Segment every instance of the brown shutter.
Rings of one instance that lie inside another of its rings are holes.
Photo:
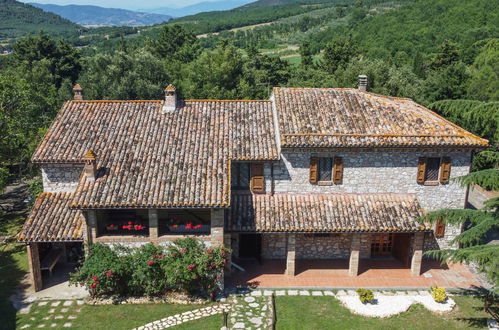
[[[333,183],[336,184],[340,184],[342,183],[343,173],[343,161],[342,157],[336,157],[334,158],[333,175]]]
[[[439,237],[444,237],[445,233],[445,223],[441,221],[437,221],[435,224],[435,231],[434,233],[435,237],[436,237],[441,238]]]
[[[317,157],[314,157],[310,158],[310,175],[309,179],[310,183],[316,184],[318,181],[318,165],[319,161]]]
[[[425,181],[426,164],[427,158],[425,157],[420,157],[418,163],[417,179],[417,183],[424,183]]]
[[[450,177],[451,165],[451,158],[449,157],[442,157],[442,159],[440,171],[440,183],[444,184],[449,182]]]
[[[265,183],[264,172],[264,168],[263,164],[258,163],[256,164],[252,164],[251,167],[251,191],[257,193],[261,193],[265,192]]]

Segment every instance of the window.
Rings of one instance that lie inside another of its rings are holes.
[[[103,210],[97,213],[98,221],[99,233],[106,235],[129,236],[149,236],[149,222],[147,210]]]
[[[427,161],[426,165],[425,178],[425,182],[428,181],[438,181],[439,176],[440,162],[440,158],[428,158]]]
[[[372,236],[371,247],[371,256],[380,256],[387,255],[391,254],[392,248],[392,238],[393,238],[392,234],[386,234],[382,233],[384,234],[373,234]]]
[[[211,217],[210,210],[206,209],[171,209],[169,210],[158,210],[158,233],[160,236],[165,235],[206,235],[210,233],[211,227]]]
[[[231,180],[231,188],[238,190],[249,190],[250,186],[250,163],[232,163]]]
[[[323,158],[319,158],[319,181],[332,181],[332,177],[333,159],[331,158],[327,158],[321,157]]]

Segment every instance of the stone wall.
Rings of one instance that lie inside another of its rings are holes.
[[[294,150],[283,150],[282,159],[279,163],[274,165],[274,188],[276,193],[409,193],[416,194],[424,209],[428,211],[446,208],[465,208],[466,190],[457,183],[452,181],[448,184],[424,185],[416,183],[417,166],[419,157],[437,157],[448,156],[452,159],[451,178],[457,177],[469,173],[470,159],[470,153],[466,152],[314,152],[307,149],[298,149]],[[344,170],[343,175],[343,183],[338,185],[309,184],[309,164],[311,156],[320,157],[331,157],[338,156],[343,157]],[[457,232],[449,228],[446,232],[446,237],[437,240],[440,247],[445,248]]]
[[[83,170],[83,165],[67,164],[52,164],[48,165],[43,165],[41,171],[42,169],[42,177],[44,192],[74,192],[80,180],[81,175]]]
[[[287,254],[286,248],[287,244],[286,239],[286,233],[280,234],[262,234],[262,258],[267,259],[285,259]]]

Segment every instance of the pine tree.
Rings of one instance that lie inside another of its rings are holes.
[[[481,271],[485,273],[488,279],[495,284],[493,291],[499,292],[499,245],[489,245],[485,244],[485,240],[488,234],[499,229],[499,196],[486,201],[483,208],[477,210],[469,209],[444,209],[432,212],[422,218],[423,222],[434,223],[438,221],[442,221],[447,224],[464,226],[465,230],[451,241],[451,244],[455,244],[460,247],[455,250],[450,249],[444,250],[435,250],[427,251],[426,255],[436,258],[443,262],[448,260],[454,262],[477,263]],[[487,190],[499,190],[499,169],[495,168],[474,172],[456,179],[464,186],[468,186],[476,184]]]

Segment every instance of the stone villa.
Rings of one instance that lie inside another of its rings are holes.
[[[449,179],[469,173],[472,154],[486,147],[488,143],[409,99],[384,96],[366,92],[364,76],[358,89],[338,88],[274,88],[270,100],[179,100],[173,85],[165,88],[165,100],[84,100],[81,86],[75,86],[75,99],[65,103],[31,159],[41,167],[44,188],[17,239],[27,244],[33,283],[36,290],[43,288],[41,272],[78,255],[82,245],[98,242],[140,245],[149,242],[165,244],[190,234],[209,245],[223,244],[232,249],[232,263],[253,258],[255,262],[270,259],[285,259],[287,276],[294,276],[297,263],[304,259],[347,259],[349,276],[356,276],[362,259],[385,257],[395,258],[415,276],[420,276],[423,250],[448,247],[450,241],[461,229],[438,224],[430,226],[415,221],[427,211],[445,208],[464,208],[467,200],[467,190]]]

